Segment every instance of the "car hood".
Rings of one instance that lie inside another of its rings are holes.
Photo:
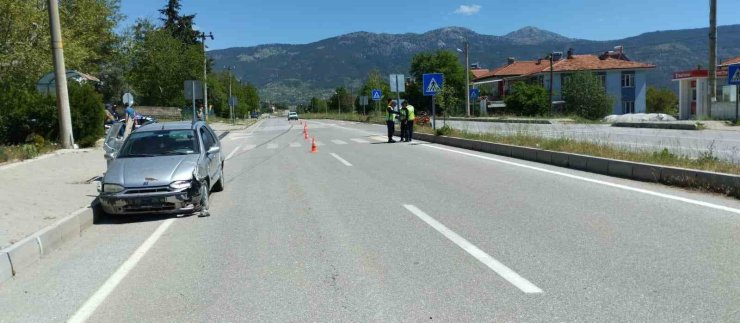
[[[194,154],[190,155],[163,156],[155,157],[117,158],[110,165],[104,179],[104,183],[118,184],[127,187],[162,186],[169,185],[171,182],[179,180],[191,180],[197,167],[199,155]]]

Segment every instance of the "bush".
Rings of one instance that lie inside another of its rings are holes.
[[[22,159],[29,159],[34,158],[39,155],[38,149],[34,145],[28,144],[26,144],[21,147],[22,155]]]
[[[505,98],[506,110],[511,113],[527,116],[535,116],[546,115],[550,113],[549,94],[545,88],[536,84],[529,84],[522,82],[518,82],[513,85],[511,94]]]
[[[662,113],[670,115],[674,115],[678,113],[678,98],[674,92],[666,88],[661,88],[649,87],[646,96],[647,113]]]
[[[597,120],[603,118],[611,112],[613,100],[608,96],[598,77],[592,73],[588,72],[578,72],[570,76],[571,77],[564,84],[562,93],[566,104],[566,109],[567,113],[576,115],[591,120]]]
[[[448,125],[444,125],[444,126],[438,129],[436,129],[436,135],[439,136],[446,136],[452,133],[453,129]]]
[[[53,98],[38,94],[34,89],[14,87],[15,86],[0,86],[0,144],[20,144],[25,143],[28,137],[34,133],[46,138],[50,138],[55,137],[57,124],[57,112]]]
[[[94,88],[90,85],[80,85],[74,82],[70,82],[69,87],[69,93],[73,132],[76,143],[81,147],[92,147],[104,134],[105,113],[102,95],[96,92]]]

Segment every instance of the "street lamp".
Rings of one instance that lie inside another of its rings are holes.
[[[464,49],[457,48],[457,52],[464,53],[465,57],[465,61],[466,75],[465,74],[466,82],[466,117],[471,117],[470,104],[470,82],[469,78],[470,72],[469,67],[470,69],[469,58],[469,45],[468,41],[464,41]]]
[[[229,94],[228,103],[229,107],[230,117],[232,124],[235,124],[234,113],[234,108],[232,98],[232,78],[231,71],[235,69],[235,66],[224,66],[224,69],[228,70],[229,86]]]

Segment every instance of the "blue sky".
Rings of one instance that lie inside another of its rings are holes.
[[[476,0],[461,2],[445,0],[391,0],[355,1],[323,0],[182,0],[183,12],[197,14],[196,23],[201,30],[213,32],[216,39],[208,45],[212,49],[273,43],[303,44],[355,31],[398,33],[412,32],[419,33],[446,26],[459,26],[469,28],[481,34],[502,35],[525,26],[533,26],[571,37],[595,40],[620,39],[651,31],[706,27],[708,23],[708,0],[631,0],[609,1],[587,0]],[[128,17],[119,28],[132,24],[139,17],[155,19],[159,17],[157,10],[166,4],[166,0],[122,0],[122,12]],[[718,21],[719,25],[740,24],[740,0],[718,0]]]

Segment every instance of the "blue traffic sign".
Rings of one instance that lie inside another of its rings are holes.
[[[373,101],[380,101],[382,98],[382,91],[378,89],[374,89],[373,88],[371,97]]]
[[[740,64],[736,64],[734,65],[730,65],[728,71],[728,84],[733,85],[740,85]]]
[[[470,91],[470,95],[469,95],[471,99],[477,99],[479,96],[479,89],[475,88],[471,88]]]
[[[423,96],[434,96],[440,91],[443,86],[444,78],[443,74],[439,73],[433,73],[429,74],[423,74]]]

